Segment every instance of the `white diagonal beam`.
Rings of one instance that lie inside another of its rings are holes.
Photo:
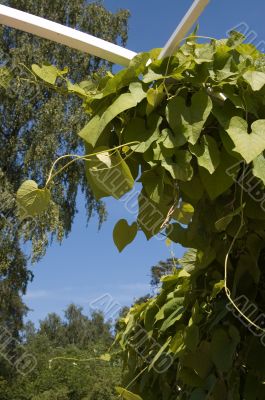
[[[129,62],[137,53],[126,49],[122,47],[95,37],[93,36],[45,19],[40,17],[5,6],[0,5],[0,24],[15,28],[64,45],[98,57],[119,65],[128,66]]]
[[[195,0],[190,8],[179,24],[174,32],[164,47],[159,56],[159,60],[160,59],[171,56],[178,45],[185,36],[190,30],[201,14],[209,2],[209,0]]]

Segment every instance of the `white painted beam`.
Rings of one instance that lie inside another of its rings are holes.
[[[201,14],[209,2],[209,0],[195,0],[190,8],[179,24],[174,32],[164,47],[159,56],[159,60],[160,59],[171,56],[174,52],[174,51],[181,41],[186,35],[190,30]]]
[[[91,35],[79,31],[28,13],[23,12],[6,6],[0,5],[0,24],[15,28],[67,46],[83,52],[88,53],[116,64],[124,66],[128,66],[130,61],[137,53],[126,49],[122,47],[95,37]]]

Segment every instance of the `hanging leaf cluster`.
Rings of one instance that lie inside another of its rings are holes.
[[[265,157],[265,69],[264,56],[252,44],[244,44],[243,36],[233,31],[228,39],[197,43],[194,37],[189,37],[172,57],[161,60],[157,58],[159,50],[140,54],[133,59],[127,69],[79,84],[74,84],[64,77],[64,85],[57,85],[63,74],[51,67],[49,71],[34,67],[35,74],[59,91],[74,93],[84,99],[83,106],[91,117],[79,134],[85,143],[84,166],[89,184],[97,198],[108,196],[119,198],[136,194],[139,199],[134,223],[130,227],[125,219],[118,222],[114,230],[114,241],[120,251],[133,240],[139,230],[143,231],[147,239],[160,234],[189,249],[173,274],[162,279],[162,287],[158,296],[132,308],[124,320],[117,339],[123,348],[127,382],[133,382],[129,389],[144,400],[265,399],[265,348],[261,339],[265,333],[259,315],[265,311],[264,285],[265,239]],[[34,192],[34,203],[23,202],[26,207],[45,209],[47,197]],[[249,319],[243,304],[235,303],[241,295],[258,306]],[[132,188],[135,181],[141,183],[141,192]],[[161,369],[163,359],[170,364],[167,368]],[[143,344],[138,338],[145,334]],[[123,398],[136,398],[126,394]]]

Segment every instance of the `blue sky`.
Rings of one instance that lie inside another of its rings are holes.
[[[124,218],[131,222],[135,217],[126,211],[122,202],[108,199],[106,203],[109,215],[108,220],[98,233],[97,226],[97,218],[92,219],[87,228],[85,213],[81,195],[78,200],[78,207],[79,211],[69,238],[65,240],[61,246],[55,243],[49,248],[46,255],[41,262],[33,266],[33,270],[35,277],[33,283],[29,284],[28,292],[24,299],[31,311],[27,317],[36,322],[52,311],[60,313],[72,302],[83,306],[86,313],[100,302],[96,300],[107,294],[101,302],[110,302],[111,298],[115,307],[132,304],[133,299],[145,294],[149,291],[150,267],[159,261],[170,257],[170,250],[163,241],[153,239],[147,242],[143,234],[139,233],[135,241],[119,254],[112,241],[112,231],[117,219]],[[128,8],[131,12],[131,17],[129,23],[129,33],[128,48],[137,52],[148,50],[155,47],[163,47],[192,2],[191,0],[166,0],[162,2],[157,0],[105,0],[104,5],[110,10],[115,11],[120,8]],[[264,0],[254,0],[250,1],[242,0],[212,0],[199,20],[199,34],[218,38],[226,36],[226,32],[240,25],[242,31],[247,32],[255,44],[265,53],[265,27],[264,23],[265,5]],[[173,250],[176,257],[180,256],[184,251],[178,246],[174,246]]]

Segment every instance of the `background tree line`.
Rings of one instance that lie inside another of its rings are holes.
[[[49,313],[45,319],[39,321],[38,329],[31,321],[25,322],[19,332],[19,341],[21,345],[16,351],[22,351],[33,356],[36,360],[36,366],[24,376],[11,364],[6,361],[1,350],[0,365],[0,400],[113,400],[118,398],[114,387],[122,385],[122,361],[119,347],[113,346],[114,336],[120,328],[119,318],[115,321],[106,321],[103,314],[99,311],[93,311],[90,316],[84,315],[83,308],[71,303],[64,312],[63,317],[55,313]],[[151,268],[150,281],[151,293],[135,300],[133,304],[140,304],[149,299],[158,289],[160,277],[171,272],[174,264],[171,258],[164,262],[160,262]],[[110,352],[115,355],[109,360],[99,360],[100,356]],[[125,306],[120,312],[120,317],[125,316],[129,308]],[[0,347],[3,351],[2,345],[0,333]]]
[[[0,400],[112,400],[116,398],[115,391],[115,386],[119,385],[121,380],[121,363],[118,358],[108,362],[96,358],[107,352],[113,341],[113,331],[110,323],[104,321],[103,315],[99,312],[93,312],[90,317],[86,316],[80,307],[70,304],[64,313],[64,319],[55,313],[48,314],[45,319],[40,322],[37,330],[32,322],[27,322],[21,331],[21,340],[23,344],[23,351],[35,356],[37,364],[30,372],[24,376],[1,357],[0,362]],[[50,362],[55,357],[63,357],[66,359],[55,359]],[[67,357],[77,360],[68,360]],[[79,362],[78,360],[89,360]]]

